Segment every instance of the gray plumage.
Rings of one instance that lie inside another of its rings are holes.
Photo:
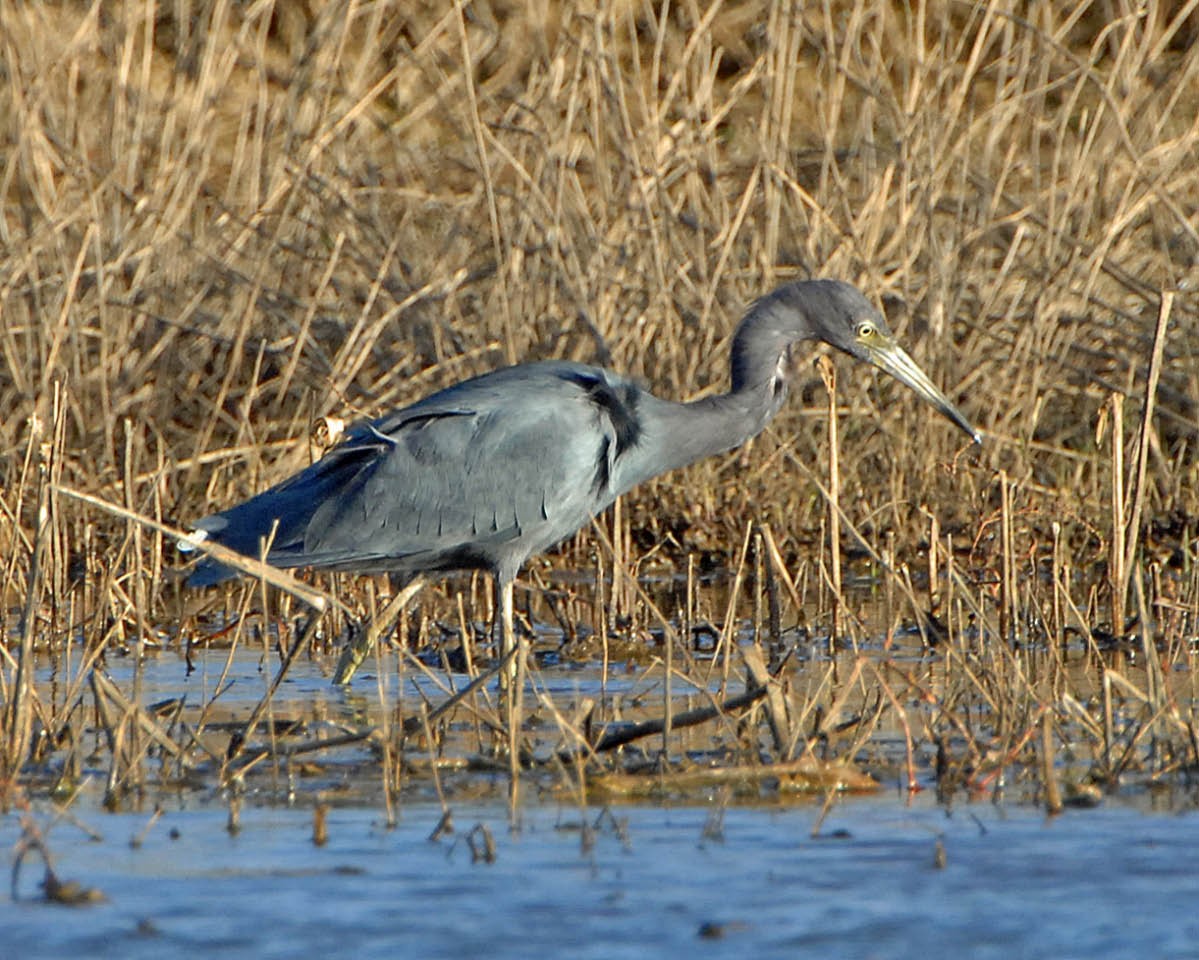
[[[403,409],[350,427],[345,440],[313,465],[248,501],[195,523],[209,538],[246,555],[256,556],[277,522],[268,561],[276,566],[413,575],[468,569],[489,569],[508,593],[520,567],[530,557],[568,536],[621,495],[651,477],[739,445],[759,433],[778,411],[787,393],[788,351],[798,342],[817,339],[897,376],[978,441],[978,433],[896,344],[883,318],[855,288],[837,280],[788,283],[755,302],[739,325],[731,348],[731,391],[688,404],[658,399],[629,380],[601,368],[568,362],[531,363],[502,369],[456,384]],[[190,576],[191,585],[213,584],[234,575],[230,569],[205,558]]]

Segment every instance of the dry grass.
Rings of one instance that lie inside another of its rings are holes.
[[[913,751],[923,741],[967,744],[970,762],[1052,742],[1042,717],[1096,733],[1096,770],[1119,767],[1121,709],[1137,724],[1125,763],[1148,762],[1132,746],[1152,739],[1159,770],[1195,763],[1192,671],[1199,605],[1194,559],[1199,512],[1199,316],[1192,292],[1199,256],[1199,65],[1194,14],[1165,4],[1026,5],[888,2],[649,4],[601,0],[596,5],[376,3],[25,4],[0,0],[0,130],[0,572],[4,770],[59,743],[94,663],[107,651],[193,636],[195,606],[182,618],[163,532],[63,496],[75,489],[170,527],[230,504],[314,456],[308,428],[321,417],[375,413],[464,376],[521,359],[552,355],[613,364],[682,399],[724,386],[727,337],[748,300],[786,278],[821,274],[854,280],[882,304],[913,353],[989,437],[983,450],[961,451],[958,435],[894,385],[845,369],[840,385],[839,507],[847,569],[875,574],[895,624],[936,606],[948,631],[936,680],[883,659],[833,663],[831,677],[769,709],[777,753],[792,755],[848,710],[902,727]],[[754,446],[649,484],[624,503],[607,548],[586,532],[564,549],[561,562],[612,576],[603,600],[565,598],[568,633],[581,621],[614,643],[659,619],[626,576],[660,564],[739,567],[751,519],[772,530],[773,555],[736,574],[776,621],[829,622],[827,477],[826,398],[818,371],[804,364],[792,403]],[[133,765],[149,740],[137,690],[104,725],[136,740],[113,747]],[[50,697],[33,680],[34,656],[76,649],[68,696]],[[462,625],[488,611],[475,584],[460,607],[452,590],[429,599]],[[292,607],[253,587],[224,602],[289,618]],[[1157,320],[1167,312],[1153,417],[1143,417]],[[373,609],[375,585],[332,585],[352,610]],[[1106,635],[1138,652],[1140,676],[1099,648]],[[996,718],[983,743],[967,719],[980,703]],[[1089,670],[1068,664],[1060,642],[1078,636]],[[861,639],[851,600],[836,595],[847,635]],[[930,720],[904,711],[914,694],[938,706]],[[1126,640],[1125,615],[1142,616],[1135,640]]]

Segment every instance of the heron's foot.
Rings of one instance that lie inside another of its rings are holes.
[[[373,650],[384,634],[400,615],[406,605],[423,587],[425,581],[420,577],[415,577],[406,586],[390,599],[386,606],[369,624],[365,629],[357,630],[343,648],[333,679],[334,685],[343,685],[349,682],[360,665]]]
[[[370,630],[360,630],[347,642],[342,649],[332,682],[336,685],[343,685],[349,683],[358,668],[372,650],[376,641],[377,632]]]

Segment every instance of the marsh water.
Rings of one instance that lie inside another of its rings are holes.
[[[33,809],[60,878],[99,891],[104,901],[70,908],[41,900],[41,862],[29,855],[15,874],[18,898],[0,905],[0,957],[155,957],[205,953],[256,958],[341,955],[360,957],[700,956],[993,957],[1192,957],[1198,955],[1199,811],[1186,788],[1111,793],[1099,806],[1050,817],[1018,792],[999,790],[945,806],[930,788],[910,794],[893,781],[874,794],[841,798],[822,813],[823,798],[738,803],[715,791],[673,802],[581,806],[568,796],[528,789],[512,826],[500,774],[472,774],[479,787],[447,796],[454,830],[438,832],[444,810],[431,787],[400,794],[390,827],[377,790],[356,782],[366,764],[320,770],[317,784],[252,780],[240,800],[239,830],[229,830],[228,794],[203,782],[156,791],[116,814],[102,809],[104,770],[90,770],[66,817],[45,803]],[[223,651],[209,651],[189,676],[181,658],[168,654],[146,661],[142,695],[210,699],[226,663]],[[363,694],[334,691],[313,663],[299,663],[280,693],[280,715],[303,703],[335,724],[344,713],[363,709]],[[265,670],[254,654],[234,657],[220,701],[235,716],[262,693]],[[586,692],[592,673],[560,666],[542,671],[546,686]],[[315,796],[328,803],[326,843],[313,843]],[[0,844],[13,851],[21,832],[16,814],[0,819]]]
[[[2,906],[5,957],[109,956],[157,958],[197,952],[260,958],[309,956],[404,957],[842,956],[853,957],[1194,957],[1199,942],[1195,866],[1199,853],[1199,816],[1112,804],[1047,820],[1035,810],[984,803],[947,813],[926,799],[888,796],[839,804],[817,840],[810,836],[816,808],[729,808],[717,836],[709,807],[623,807],[611,812],[540,805],[524,810],[520,831],[510,834],[503,805],[456,807],[457,835],[434,842],[429,839],[442,814],[436,804],[407,807],[394,830],[383,827],[378,811],[351,807],[330,812],[326,846],[312,845],[310,811],[273,806],[244,810],[240,833],[230,836],[223,811],[202,805],[168,811],[137,850],[128,843],[148,819],[134,814],[84,815],[102,839],[92,841],[65,824],[53,832],[61,871],[102,888],[109,902],[78,909],[23,902]],[[494,863],[474,862],[461,835],[478,824],[489,824],[497,843]],[[945,852],[944,867],[933,865],[938,838]]]

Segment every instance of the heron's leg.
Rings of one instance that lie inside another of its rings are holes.
[[[332,683],[339,685],[348,683],[357,669],[366,657],[374,648],[379,638],[402,611],[407,604],[425,585],[425,580],[417,575],[393,597],[381,613],[376,616],[358,636],[346,644],[342,650]]]
[[[497,651],[500,659],[509,658],[499,675],[500,688],[503,693],[512,688],[518,676],[520,655],[509,656],[510,652],[516,648],[517,644],[514,617],[514,580],[502,575],[496,575],[497,616],[499,635],[497,643]]]
[[[515,802],[519,767],[519,736],[523,718],[523,689],[525,674],[525,654],[524,645],[516,633],[514,618],[514,578],[501,576],[498,583],[501,619],[501,657],[512,657],[501,673],[501,694],[507,730],[507,745],[510,763],[512,797]]]

